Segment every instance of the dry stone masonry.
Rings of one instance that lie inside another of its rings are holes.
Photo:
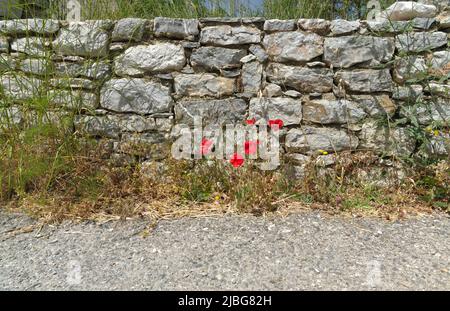
[[[103,144],[109,157],[123,163],[133,161],[160,160],[170,156],[170,147],[177,134],[177,126],[194,126],[193,116],[202,116],[204,124],[245,124],[247,120],[282,120],[282,152],[286,161],[292,163],[294,175],[301,176],[304,165],[312,156],[320,155],[325,166],[334,164],[333,154],[343,151],[371,150],[382,156],[410,156],[426,147],[430,155],[448,157],[449,145],[450,98],[449,93],[450,53],[449,49],[450,25],[448,11],[439,12],[433,4],[417,4],[413,7],[403,2],[397,7],[389,9],[376,21],[357,21],[309,19],[289,20],[265,20],[260,18],[194,19],[157,18],[153,20],[130,18],[114,21],[63,22],[52,20],[20,20],[0,21],[0,54],[1,122],[21,123],[26,101],[38,95],[47,97],[56,116],[75,110],[74,130],[94,138]],[[426,131],[431,127],[440,131],[432,133],[426,142],[417,139],[411,129],[415,122]]]

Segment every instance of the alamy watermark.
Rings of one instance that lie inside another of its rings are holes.
[[[179,125],[171,135],[177,137],[172,146],[172,158],[179,160],[189,160],[193,159],[198,160],[203,159],[226,160],[236,167],[242,166],[247,159],[252,160],[263,160],[259,164],[261,170],[276,170],[280,165],[280,132],[284,122],[280,119],[267,121],[263,120],[246,120],[247,125],[240,124],[212,125],[203,128],[202,117],[194,117],[193,129],[187,125]]]

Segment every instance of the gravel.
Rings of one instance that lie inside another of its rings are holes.
[[[58,226],[28,227],[35,223],[25,216],[0,213],[0,290],[374,290],[450,290],[450,218],[446,215],[435,215],[395,222],[387,222],[379,219],[331,217],[315,212],[305,212],[281,218],[259,218],[248,216],[225,216],[221,218],[190,218],[160,222],[154,231],[144,235],[149,224],[143,220],[112,222],[100,225],[92,222],[65,223]]]

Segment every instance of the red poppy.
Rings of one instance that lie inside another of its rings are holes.
[[[204,138],[202,139],[201,148],[201,153],[202,155],[206,155],[210,153],[213,145],[214,144],[213,141],[212,141],[208,139]]]
[[[244,163],[244,158],[240,155],[237,153],[235,153],[230,160],[230,163],[236,168],[242,166]]]
[[[252,125],[256,124],[256,119],[254,118],[252,119],[246,120],[246,124],[248,125]]]
[[[278,128],[279,129],[280,129],[284,126],[284,122],[280,119],[277,119],[273,120],[269,120],[269,126],[272,128],[276,126],[277,124]]]
[[[259,143],[259,140],[255,141],[246,141],[244,144],[245,154],[248,155],[256,154]]]

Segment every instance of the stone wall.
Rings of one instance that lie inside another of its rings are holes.
[[[328,21],[315,19],[283,20],[265,20],[261,18],[244,18],[191,20],[160,18],[153,20],[133,19],[74,22],[69,23],[52,20],[24,20],[0,21],[0,29],[2,120],[7,116],[17,124],[21,123],[25,103],[38,94],[49,99],[55,118],[75,110],[74,131],[93,137],[103,144],[107,156],[122,162],[160,160],[169,157],[170,145],[177,136],[177,125],[192,126],[194,116],[202,115],[204,124],[245,124],[249,120],[281,120],[283,125],[281,133],[283,156],[294,164],[294,172],[300,173],[306,161],[312,156],[321,155],[326,165],[333,163],[333,154],[345,151],[371,150],[382,156],[410,156],[424,149],[433,155],[448,157],[450,108],[449,87],[450,53],[448,47],[450,24],[445,18],[415,18],[409,21]],[[426,142],[417,140],[412,129],[421,126],[430,138]]]

